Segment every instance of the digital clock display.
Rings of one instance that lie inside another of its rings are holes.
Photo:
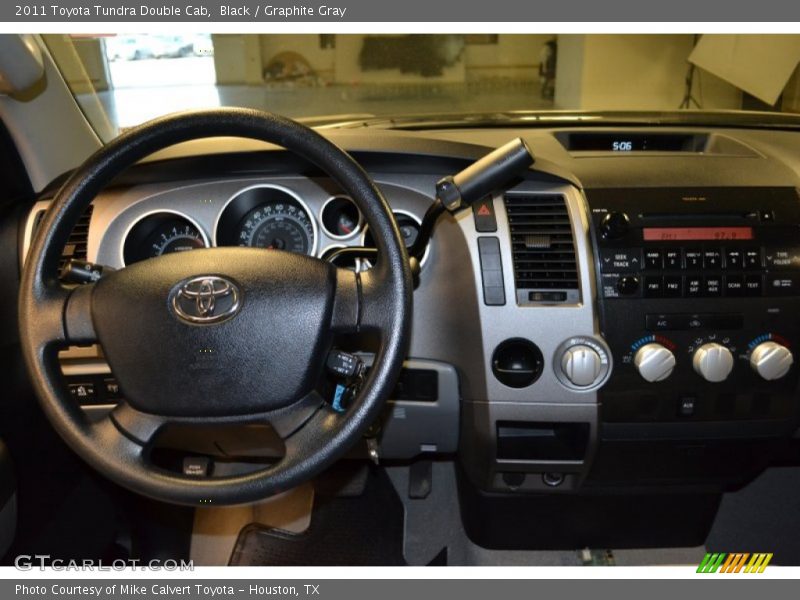
[[[752,240],[754,236],[752,227],[665,227],[661,228],[643,228],[643,241],[704,241],[727,240]]]

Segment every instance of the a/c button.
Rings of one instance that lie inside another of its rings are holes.
[[[646,314],[646,330],[651,331],[681,330],[685,330],[689,328],[689,315],[683,314]]]

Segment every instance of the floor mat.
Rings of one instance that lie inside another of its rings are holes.
[[[406,564],[403,557],[404,510],[403,505],[383,469],[370,469],[364,493],[356,497],[340,497],[317,495],[309,528],[300,535],[255,524],[245,527],[240,534],[231,558],[230,565],[237,566],[397,566]]]

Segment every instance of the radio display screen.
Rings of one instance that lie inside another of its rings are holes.
[[[752,240],[754,236],[753,227],[658,227],[656,228],[643,228],[643,241],[703,241],[726,240]]]

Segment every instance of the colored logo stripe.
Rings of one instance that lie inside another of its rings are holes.
[[[697,569],[696,573],[715,573],[719,571],[721,573],[763,573],[773,556],[773,553],[706,553],[703,559]]]

